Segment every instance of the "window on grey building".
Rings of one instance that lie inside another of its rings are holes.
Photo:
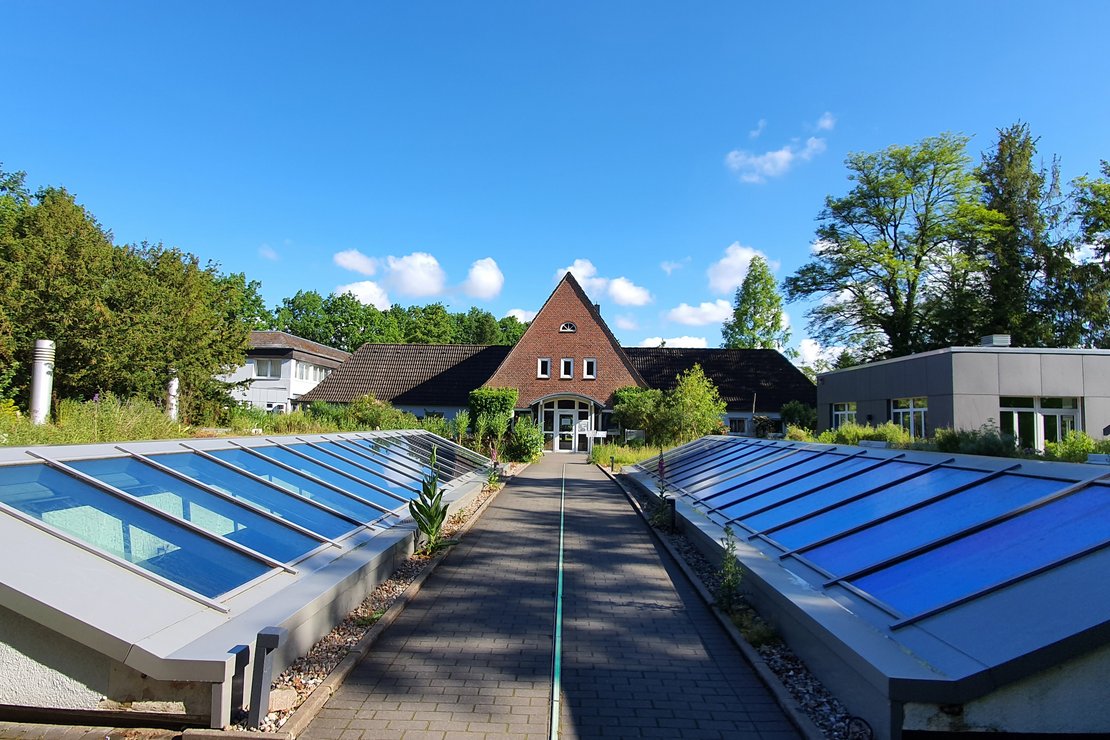
[[[746,418],[731,418],[728,420],[729,424],[729,429],[730,433],[742,434],[746,432]]]
[[[831,428],[836,429],[847,423],[854,423],[856,420],[857,402],[832,403],[832,409]]]
[[[272,359],[254,358],[255,377],[260,378],[281,378],[281,359]]]
[[[1061,441],[1069,431],[1083,429],[1081,414],[1081,399],[1077,397],[1000,397],[1000,409],[999,428],[1002,433],[1013,436],[1021,448],[1043,450],[1046,443]]]
[[[891,418],[892,422],[907,431],[912,439],[922,439],[926,437],[927,421],[927,397],[913,397],[909,398],[893,399],[891,403]]]

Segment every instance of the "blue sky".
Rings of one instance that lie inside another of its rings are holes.
[[[303,289],[326,293],[347,285],[368,302],[445,303],[454,311],[477,305],[499,315],[537,310],[564,269],[572,267],[622,343],[720,344],[720,323],[752,252],[766,254],[780,280],[806,261],[823,197],[848,192],[844,157],[949,131],[970,135],[973,158],[992,146],[997,128],[1027,121],[1045,158],[1060,155],[1065,179],[1098,169],[1099,159],[1110,159],[1110,58],[1104,49],[1110,2],[1084,2],[789,3],[535,2],[349,3],[317,8],[305,3],[1,3],[0,62],[5,70],[0,155],[5,170],[26,170],[31,185],[64,184],[123,243],[163,241],[261,281],[268,306]],[[788,306],[795,345],[806,338],[803,304]]]

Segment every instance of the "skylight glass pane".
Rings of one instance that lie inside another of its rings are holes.
[[[672,466],[668,464],[666,472],[668,481],[674,485],[685,488],[710,479],[721,474],[722,469],[733,468],[735,463],[755,451],[752,446],[744,445],[730,445],[706,453],[694,460],[689,460],[691,464],[680,466]]]
[[[806,507],[810,498],[819,495],[823,501],[839,501],[921,470],[923,465],[895,462],[877,465],[872,461],[865,465],[860,465],[861,470],[845,480],[825,486],[815,483],[812,478],[801,481],[803,490],[809,490],[820,485],[818,489],[798,499],[801,503],[794,506]],[[780,489],[762,494],[729,511],[730,516],[739,517],[746,525],[759,531],[788,520],[779,511],[783,497]],[[852,463],[831,469],[839,472],[830,476],[833,480],[847,475],[849,471],[843,469]],[[767,506],[775,506],[761,513],[753,513]]]
[[[441,459],[455,467],[460,475],[476,470],[486,465],[485,461],[470,451],[429,434],[417,434],[413,435],[406,435],[396,438],[408,444],[412,449],[421,449],[428,453],[434,445],[437,450],[437,459]]]
[[[212,450],[211,454],[292,492],[318,502],[359,522],[365,523],[373,521],[380,517],[382,512],[377,509],[296,473],[288,471],[271,464],[266,460],[241,449]],[[255,449],[278,452],[271,458],[283,461],[287,458],[292,458],[289,465],[315,476],[317,470],[326,474],[317,476],[328,483],[333,479],[341,480],[349,486],[344,490],[352,490],[359,485],[355,482],[324,469],[278,448],[255,448]],[[383,494],[374,492],[378,497]]]
[[[790,481],[800,477],[808,478],[809,474],[831,466],[835,469],[837,464],[849,459],[842,455],[818,454],[810,455],[806,454],[805,458],[800,455],[793,458],[795,462],[767,475],[756,472],[742,484],[735,492],[739,497],[771,491]]]
[[[150,459],[242,500],[247,501],[283,519],[330,539],[337,538],[355,529],[357,525],[310,503],[297,495],[276,490],[244,475],[194,453],[180,453],[153,455]],[[258,460],[259,468],[284,473],[268,463]]]
[[[187,521],[204,530],[232,541],[282,562],[296,560],[319,545],[318,541],[249,509],[215,495],[131,458],[116,458],[70,462],[72,467],[130,494],[168,514]]]
[[[787,548],[794,549],[861,525],[921,502],[941,495],[946,492],[984,477],[984,472],[942,467],[932,470],[797,523],[773,533],[772,538]],[[828,497],[824,490],[776,508],[783,523],[842,500]]]
[[[702,499],[708,499],[727,491],[753,477],[760,474],[754,471],[769,472],[777,468],[766,469],[768,465],[787,464],[783,461],[793,456],[788,456],[780,460],[784,451],[776,449],[764,449],[729,466],[727,470],[722,470],[722,480],[702,483],[700,488],[687,488],[687,491]]]
[[[698,490],[696,495],[701,498],[707,498],[712,495],[724,494],[728,499],[744,495],[742,491],[734,490],[758,479],[762,481],[764,477],[776,471],[788,468],[792,469],[799,464],[813,457],[815,453],[804,451],[791,451],[783,453],[777,450],[775,455],[748,462],[740,466],[741,470],[740,474],[720,485],[715,485],[710,487],[718,490],[716,494],[709,494],[707,489]],[[754,490],[759,490],[760,486],[756,484]]]
[[[398,482],[399,476],[395,474],[391,475],[392,480],[362,468],[344,458],[335,456],[329,453],[306,444],[294,444],[289,447],[321,463],[349,474],[359,480],[385,489],[395,494],[401,501],[367,486],[367,490],[373,491],[373,496],[367,495],[363,497],[388,509],[396,508],[402,501],[416,495],[412,485],[407,486]],[[343,486],[346,490],[351,490],[350,486]],[[288,464],[294,464],[286,460],[282,460]]]
[[[238,587],[270,570],[269,566],[245,554],[147,511],[136,505],[41,464],[0,467],[0,501],[73,537],[211,599]]]
[[[430,462],[432,449],[430,441],[426,444],[412,440],[407,437],[395,437],[383,442],[380,452],[386,455],[396,464],[400,466],[416,467],[421,470],[421,478],[427,469]],[[436,471],[441,481],[445,482],[450,481],[464,474],[469,470],[465,467],[461,467],[455,458],[445,446],[439,445],[436,450],[436,456],[437,462]]]
[[[983,530],[856,580],[854,585],[896,609],[905,616],[912,616],[998,584],[1110,540],[1110,497],[1105,486],[1092,486],[1027,512]]]
[[[705,466],[699,465],[694,478],[675,483],[691,493],[708,488],[714,484],[737,477],[747,465],[771,457],[782,452],[782,448],[772,448],[762,445],[745,446],[739,450],[739,454],[731,454]]]
[[[922,508],[805,552],[804,557],[831,573],[847,575],[1008,512],[1066,487],[1068,482],[1011,475],[1003,475]]]
[[[323,442],[318,445],[327,450],[340,455],[354,463],[370,469],[383,476],[388,476],[405,485],[412,487],[419,487],[421,478],[418,472],[419,467],[415,461],[409,461],[407,466],[401,466],[372,453],[366,446],[352,442]]]

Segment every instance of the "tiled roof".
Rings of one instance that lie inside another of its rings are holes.
[[[342,362],[351,357],[351,353],[281,331],[271,330],[251,331],[248,346],[249,350],[292,350],[320,356]]]
[[[777,413],[786,402],[797,399],[810,406],[816,406],[816,386],[810,381],[780,353],[774,350],[742,349],[655,348],[630,347],[623,350],[650,387],[670,391],[676,384],[676,376],[692,367],[695,363],[700,364],[707,377],[716,384],[721,396],[730,411],[751,411],[754,393],[756,411],[764,413]]]
[[[347,403],[367,394],[373,394],[375,398],[397,405],[424,406],[466,406],[469,401],[469,392],[482,386],[510,351],[509,346],[404,344],[366,344],[361,347],[344,363],[298,401],[304,403],[320,400],[335,403]]]

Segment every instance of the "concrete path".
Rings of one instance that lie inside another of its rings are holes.
[[[301,736],[306,740],[355,740],[385,738],[546,738],[550,736],[552,651],[558,555],[560,487],[566,469],[566,508],[560,737],[794,738],[794,729],[689,586],[668,561],[616,485],[581,456],[548,455],[511,482],[457,548],[440,565],[410,604]]]

